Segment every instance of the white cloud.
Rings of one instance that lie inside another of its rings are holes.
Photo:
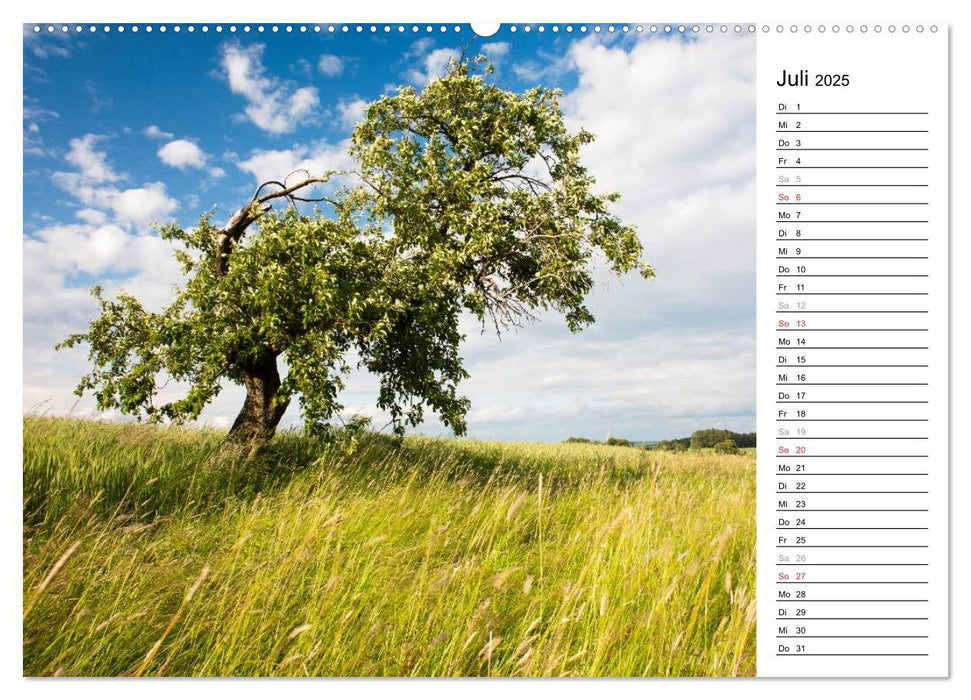
[[[702,190],[707,186],[751,180],[754,175],[754,51],[750,37],[708,37],[692,42],[664,39],[640,41],[629,50],[585,39],[573,45],[569,56],[579,74],[579,87],[564,99],[564,107],[574,126],[583,125],[598,137],[585,153],[586,161],[598,172],[602,186],[647,197],[656,202]]]
[[[452,48],[438,48],[425,53],[430,45],[426,42],[420,40],[412,46],[411,54],[418,54],[418,65],[414,66],[407,70],[406,77],[409,81],[418,85],[424,85],[434,79],[444,75],[450,60],[458,60],[461,55],[459,50]]]
[[[24,238],[23,249],[23,301],[24,355],[23,406],[25,410],[36,409],[102,418],[119,419],[120,415],[97,412],[91,395],[79,400],[71,393],[76,381],[90,366],[86,359],[86,348],[54,352],[53,345],[71,333],[83,330],[98,311],[87,289],[93,279],[97,279],[110,298],[122,288],[132,293],[150,310],[158,310],[172,299],[173,285],[182,278],[179,266],[172,256],[172,245],[151,232],[112,224],[59,224],[43,228]]]
[[[133,264],[133,259],[125,253],[128,242],[135,237],[117,225],[65,224],[46,227],[36,232],[33,237],[25,241],[24,252],[25,261],[29,261],[31,269],[37,269],[36,258],[43,257],[48,268],[66,272],[101,273],[111,268],[126,267]]]
[[[107,219],[105,212],[95,209],[87,208],[76,211],[76,216],[87,223],[98,225],[106,223]]]
[[[39,100],[24,94],[23,103],[23,120],[24,124],[23,141],[24,154],[38,156],[57,156],[51,149],[47,147],[41,134],[40,123],[50,120],[58,119],[60,115],[54,111],[40,107]]]
[[[341,125],[347,128],[351,128],[364,118],[369,103],[365,100],[358,98],[352,99],[343,99],[339,100],[337,108]]]
[[[216,167],[212,167],[209,171],[209,177],[213,180],[217,180],[225,177],[226,173],[224,169],[218,166]]]
[[[157,139],[172,139],[175,135],[172,133],[163,131],[156,125],[150,125],[145,129],[143,133],[150,138]]]
[[[94,149],[99,138],[89,135],[71,141],[71,149],[65,159],[77,169],[73,172],[61,171],[53,173],[52,182],[70,194],[83,206],[75,214],[83,223],[51,224],[24,236],[23,253],[24,373],[23,399],[25,411],[39,406],[59,413],[118,418],[97,412],[90,396],[79,402],[71,392],[74,382],[86,370],[85,349],[53,353],[52,346],[69,334],[83,329],[97,311],[87,287],[97,279],[110,297],[123,288],[135,294],[149,310],[157,310],[172,299],[172,285],[181,278],[180,266],[172,257],[172,246],[146,227],[149,222],[162,220],[176,210],[178,203],[167,195],[164,183],[154,182],[123,189],[112,183],[123,178],[111,169],[105,154]]]
[[[754,147],[754,49],[750,37],[708,37],[692,42],[663,39],[642,40],[627,48],[585,39],[574,44],[568,55],[578,73],[578,86],[562,102],[571,128],[585,127],[596,135],[596,140],[585,148],[583,158],[601,189],[619,191],[623,197],[614,209],[625,219],[638,224],[648,257],[658,270],[658,279],[639,303],[661,317],[681,306],[684,313],[701,314],[701,307],[731,303],[751,314],[754,261],[753,247]],[[731,293],[746,294],[732,301]]]
[[[55,185],[72,195],[82,204],[90,208],[105,209],[110,208],[110,200],[118,192],[117,188],[110,186],[96,186],[87,181],[81,173],[57,171],[52,174],[52,180]]]
[[[69,44],[71,35],[61,32],[34,32],[32,25],[24,24],[23,29],[23,38],[24,48],[29,50],[36,57],[42,59],[54,56],[63,58],[70,55]]]
[[[494,62],[506,56],[510,50],[511,47],[509,43],[505,42],[490,42],[482,45],[481,52],[491,60]]]
[[[557,84],[568,74],[574,71],[576,67],[575,63],[569,54],[557,55],[543,55],[541,51],[538,59],[529,59],[517,62],[512,65],[512,71],[521,80],[533,83],[552,84]]]
[[[56,368],[59,356],[49,352],[52,344],[69,332],[81,329],[85,320],[93,315],[95,308],[88,292],[91,278],[97,279],[110,296],[122,288],[137,294],[147,308],[158,309],[171,299],[173,285],[181,276],[178,264],[172,257],[172,245],[148,230],[133,230],[113,224],[57,224],[40,229],[23,240],[25,351],[28,339],[45,347],[45,352],[30,357],[33,365],[49,363]],[[63,389],[69,390],[70,382],[65,380]]]
[[[26,121],[40,122],[60,118],[59,113],[53,110],[43,108],[38,105],[40,100],[24,95],[23,118]]]
[[[70,139],[70,149],[65,158],[68,162],[78,168],[83,179],[89,183],[113,182],[122,178],[115,173],[107,163],[106,153],[95,150],[95,145],[105,137],[92,134],[87,134],[79,138]]]
[[[263,44],[255,44],[247,48],[233,44],[226,44],[222,50],[221,64],[230,89],[235,94],[242,96],[248,101],[244,111],[247,118],[258,127],[272,134],[279,134],[291,131],[298,125],[311,120],[315,108],[320,104],[317,89],[308,86],[296,88],[293,84],[268,75],[262,63]]]
[[[251,152],[249,158],[238,162],[237,166],[242,170],[251,174],[258,183],[274,180],[279,180],[298,170],[305,170],[315,175],[331,170],[348,170],[355,164],[347,153],[347,140],[336,144],[330,144],[326,142],[318,142],[308,145],[297,145],[289,149],[257,149]]]
[[[322,54],[318,61],[318,70],[325,75],[331,77],[339,76],[344,71],[344,62],[339,56],[331,54]]]
[[[157,155],[167,165],[183,170],[187,168],[201,168],[205,166],[207,158],[206,154],[194,143],[185,139],[177,139],[167,143],[158,150]]]
[[[130,188],[122,190],[112,186],[94,186],[86,183],[81,175],[73,173],[56,172],[53,177],[54,183],[69,193],[89,209],[110,210],[114,213],[115,221],[123,224],[144,225],[155,222],[161,222],[178,208],[178,202],[167,195],[164,183],[160,182],[148,183],[140,187]]]
[[[425,36],[413,42],[406,53],[406,56],[419,56],[428,53],[434,45],[434,40],[429,36]]]
[[[145,225],[157,222],[161,223],[168,216],[178,208],[178,202],[167,195],[164,183],[160,182],[153,182],[137,188],[132,188],[115,193],[111,198],[110,204],[119,222]]]
[[[179,203],[167,195],[164,183],[155,181],[138,187],[122,189],[108,183],[123,179],[111,169],[104,152],[95,150],[95,144],[103,138],[90,133],[82,137],[70,140],[70,150],[64,160],[78,168],[77,172],[56,171],[51,177],[54,184],[69,193],[84,206],[79,215],[89,221],[93,218],[99,223],[105,222],[97,215],[110,209],[114,214],[115,222],[124,225],[143,225],[162,220],[177,209]]]
[[[574,337],[552,318],[543,322],[558,326],[545,331],[541,343],[531,329],[504,339],[501,344],[493,337],[475,343],[481,353],[470,365],[471,377],[465,387],[474,401],[468,417],[472,435],[527,439],[538,436],[553,440],[570,434],[602,439],[608,434],[636,439],[679,436],[714,423],[742,430],[749,428],[752,417],[754,345],[747,337],[728,331],[649,330],[628,338],[603,339],[592,330]]]

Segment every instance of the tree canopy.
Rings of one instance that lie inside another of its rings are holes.
[[[693,432],[690,438],[690,445],[692,449],[699,449],[715,447],[718,443],[729,441],[739,447],[756,447],[756,433],[737,433],[731,430],[715,428],[707,428],[709,429],[698,430]]]
[[[538,87],[516,94],[490,81],[491,67],[481,58],[452,61],[445,76],[418,90],[408,85],[371,103],[353,131],[349,151],[356,165],[350,172],[300,173],[260,185],[251,201],[220,227],[205,213],[194,229],[172,224],[160,228],[161,237],[173,242],[186,280],[169,305],[159,312],[147,311],[135,297],[122,292],[113,300],[94,288],[101,312],[85,332],[70,336],[62,345],[88,344],[93,370],[82,378],[76,392],[93,391],[99,406],[155,420],[194,420],[227,381],[245,386],[248,398],[229,435],[243,442],[271,436],[291,400],[297,396],[307,428],[322,431],[341,410],[343,378],[357,365],[375,374],[381,382],[376,406],[389,413],[396,433],[421,422],[428,408],[458,435],[465,431],[469,401],[458,392],[466,373],[460,351],[460,318],[467,313],[499,332],[533,318],[544,309],[560,313],[574,333],[595,320],[584,300],[592,287],[595,254],[617,275],[636,269],[645,277],[653,277],[635,228],[609,212],[617,193],[594,193],[594,179],[581,162],[581,148],[594,138],[587,130],[570,131],[565,123],[558,90]],[[181,398],[160,401],[159,390],[170,379],[188,386]],[[340,180],[325,197],[314,189]],[[302,211],[299,202],[316,202],[313,212]]]

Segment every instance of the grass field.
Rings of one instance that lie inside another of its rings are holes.
[[[281,434],[257,460],[212,459],[222,437],[218,432],[29,417],[24,419],[24,673],[28,675],[289,675],[702,676],[755,674],[755,460],[753,454],[654,453],[635,448],[408,438],[400,448],[380,436],[329,447],[295,435]]]

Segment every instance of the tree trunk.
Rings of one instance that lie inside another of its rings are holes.
[[[227,442],[238,444],[253,444],[267,442],[273,437],[275,431],[287,408],[289,401],[277,401],[276,397],[281,384],[275,356],[269,355],[265,360],[243,367],[244,383],[247,392],[244,404],[227,436]]]

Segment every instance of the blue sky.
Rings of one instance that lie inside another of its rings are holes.
[[[297,165],[313,170],[348,166],[343,141],[366,103],[404,83],[420,86],[436,76],[457,52],[484,53],[496,64],[495,81],[514,91],[540,84],[562,88],[568,123],[599,135],[584,157],[601,187],[622,192],[618,213],[637,224],[658,280],[599,278],[591,301],[599,323],[578,336],[571,335],[558,318],[547,318],[499,341],[468,323],[464,354],[472,377],[464,388],[473,402],[469,434],[484,438],[557,440],[572,435],[649,439],[679,435],[714,424],[746,431],[754,426],[754,40],[748,37],[703,36],[696,40],[638,35],[500,31],[490,38],[475,37],[467,25],[446,31],[365,32],[257,32],[169,31],[40,33],[24,28],[24,409],[94,415],[91,399],[77,402],[70,392],[85,367],[84,351],[53,353],[52,343],[83,326],[94,309],[85,289],[94,282],[132,291],[151,306],[163,305],[179,275],[167,248],[152,231],[151,223],[173,219],[190,226],[202,212],[215,208],[217,223],[247,200],[258,180],[284,176]],[[374,379],[355,375],[344,398],[350,412],[373,413]],[[203,416],[205,422],[225,426],[241,403],[240,391],[230,388]],[[435,435],[441,428],[431,422],[421,430]],[[287,423],[300,420],[292,408]]]

